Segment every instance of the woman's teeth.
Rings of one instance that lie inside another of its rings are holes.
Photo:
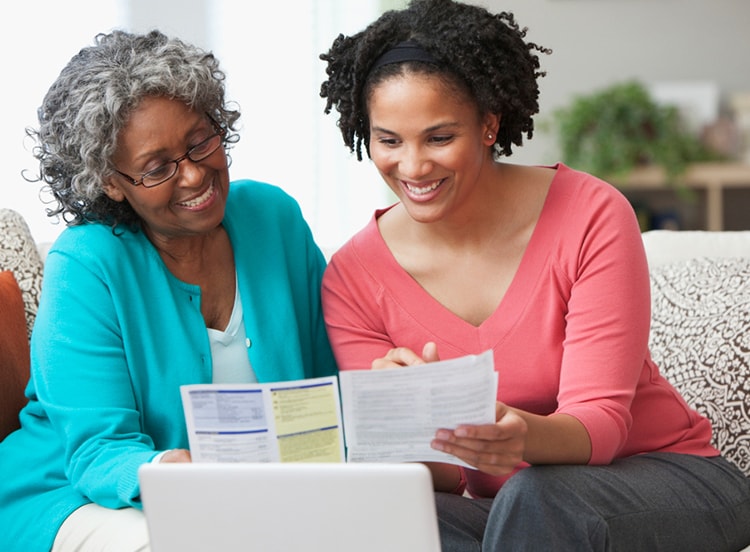
[[[198,206],[209,199],[213,193],[214,188],[214,184],[212,183],[203,194],[191,200],[184,202],[180,202],[179,205],[185,206],[191,208]]]
[[[412,193],[416,195],[423,195],[435,190],[442,182],[442,180],[438,180],[427,186],[419,186],[421,187],[414,186],[408,183],[405,183],[406,188]]]

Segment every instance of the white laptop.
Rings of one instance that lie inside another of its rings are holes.
[[[313,552],[439,552],[440,548],[435,505],[430,474],[426,467],[418,463],[158,463],[142,465],[139,472],[141,495],[153,552],[227,551],[282,552],[308,551]]]

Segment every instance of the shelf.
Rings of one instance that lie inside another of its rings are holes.
[[[750,164],[735,162],[710,162],[690,165],[683,176],[679,177],[678,184],[694,190],[705,190],[705,213],[706,229],[714,231],[724,230],[724,191],[728,189],[750,189]],[[614,182],[626,195],[629,190],[638,191],[660,191],[673,189],[672,185],[667,187],[664,170],[657,166],[640,167],[633,171],[624,179]]]

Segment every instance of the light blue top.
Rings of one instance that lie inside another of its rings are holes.
[[[240,293],[237,284],[235,294],[235,300],[230,319],[226,328],[222,330],[207,328],[212,359],[213,368],[212,383],[256,383],[257,379],[250,363],[247,350],[253,343],[246,336]]]
[[[116,235],[106,225],[91,224],[65,229],[51,249],[46,260],[43,288],[31,344],[31,380],[26,391],[29,401],[21,414],[22,427],[0,443],[0,551],[49,551],[60,524],[75,509],[91,500],[109,508],[140,507],[137,468],[163,450],[188,447],[179,385],[212,382],[212,359],[206,327],[200,311],[201,289],[173,277],[144,233],[124,230]],[[325,262],[295,201],[277,187],[250,181],[232,182],[224,222],[233,247],[251,364],[260,383],[330,375],[336,372],[322,317],[319,288]]]

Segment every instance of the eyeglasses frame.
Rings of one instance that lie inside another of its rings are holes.
[[[216,132],[208,137],[204,140],[188,149],[188,151],[180,157],[165,163],[156,168],[141,175],[141,179],[137,180],[129,175],[122,172],[117,169],[114,169],[115,172],[128,180],[130,184],[136,187],[142,185],[147,189],[156,187],[164,183],[174,177],[179,170],[179,163],[187,159],[194,163],[200,163],[215,153],[219,148],[223,146],[224,137],[226,136],[226,129],[221,127],[211,117],[211,122]],[[145,184],[144,179],[152,172],[160,169],[163,167],[171,164],[175,164],[175,170],[173,174],[158,183],[150,185]],[[217,147],[205,156],[198,160],[194,160],[190,155],[197,148],[212,139],[219,135],[222,139]]]

